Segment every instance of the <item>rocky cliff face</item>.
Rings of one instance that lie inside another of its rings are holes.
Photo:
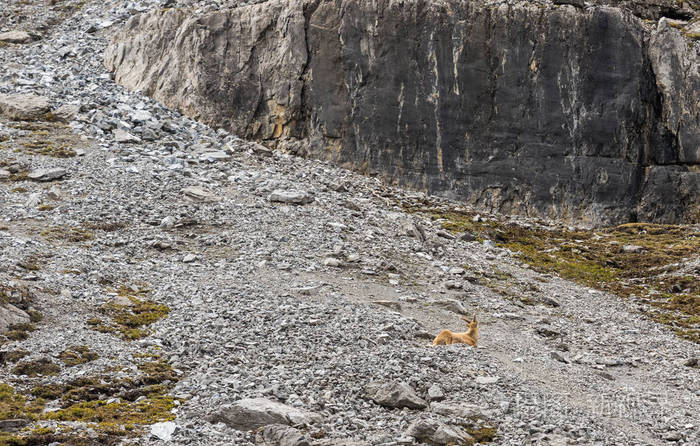
[[[638,220],[662,222],[700,221],[700,43],[694,39],[694,24],[663,19],[651,25],[626,10],[605,6],[583,8],[521,2],[493,5],[473,1],[397,0],[273,0],[260,4],[200,14],[187,10],[159,10],[133,17],[107,48],[105,63],[120,84],[145,93],[204,122],[288,151],[327,159],[368,172],[378,172],[406,185],[458,198],[488,210],[556,218],[596,225]]]

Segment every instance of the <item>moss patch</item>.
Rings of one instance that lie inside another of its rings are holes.
[[[155,357],[139,364],[140,375],[129,378],[113,378],[107,375],[74,380],[63,386],[40,386],[33,389],[32,394],[41,397],[60,397],[61,410],[45,414],[44,418],[64,422],[75,422],[98,423],[98,429],[111,435],[124,436],[134,432],[136,426],[175,419],[172,410],[176,405],[175,399],[168,394],[177,380],[175,373],[169,365],[159,357]],[[163,373],[166,369],[171,373]]]
[[[138,402],[119,401],[111,403],[103,400],[90,401],[76,404],[64,409],[50,413],[47,418],[58,421],[76,421],[113,424],[118,422],[120,424],[152,424],[157,422],[174,420],[174,416],[170,411],[175,407],[174,398],[169,396],[159,396],[144,399]]]
[[[35,121],[26,121],[9,123],[10,126],[23,131],[24,135],[16,136],[11,140],[0,141],[0,149],[11,150],[16,153],[20,153],[26,155],[41,156],[45,156],[57,158],[66,158],[75,157],[78,153],[73,149],[85,145],[76,134],[72,133],[70,127],[62,123],[55,122],[51,122],[51,116],[46,116],[47,120]]]
[[[66,366],[73,366],[86,363],[95,360],[99,357],[96,353],[91,351],[88,346],[82,345],[73,346],[66,350],[60,353],[59,358]]]
[[[37,329],[34,324],[38,322],[42,319],[41,314],[37,311],[30,307],[33,297],[29,288],[24,286],[12,286],[0,283],[0,305],[11,304],[27,312],[30,318],[30,323],[11,324],[5,332],[0,333],[0,345],[4,344],[4,340],[17,341],[25,340],[29,337],[29,333]]]
[[[487,443],[493,441],[495,438],[497,433],[497,429],[493,427],[485,427],[471,428],[467,427],[466,430],[474,439],[475,443]]]
[[[46,240],[53,241],[64,241],[74,243],[78,243],[91,240],[95,237],[92,232],[82,227],[64,226],[54,226],[42,231],[41,234]]]
[[[57,375],[60,371],[60,367],[48,358],[42,358],[34,361],[20,362],[11,372],[16,375],[22,375],[30,377],[35,377],[40,375],[47,376]]]
[[[29,333],[36,330],[36,327],[31,323],[23,323],[19,324],[13,324],[9,326],[7,331],[3,332],[2,335],[9,340],[14,341],[20,341],[28,339]]]
[[[30,320],[32,323],[36,323],[40,322],[43,318],[43,316],[39,311],[32,309],[30,309],[26,311],[29,316],[30,316]]]
[[[4,351],[0,352],[0,365],[4,365],[6,363],[14,363],[29,355],[29,352],[24,350],[15,350],[11,351]]]
[[[15,419],[23,419],[36,420],[40,416],[44,406],[44,401],[41,399],[28,400],[25,396],[15,391],[13,387],[5,383],[0,383],[0,420]]]
[[[128,225],[123,222],[114,221],[110,222],[104,222],[87,222],[83,223],[83,226],[88,229],[95,230],[99,230],[107,232],[113,232],[124,228]]]
[[[55,207],[55,206],[47,204],[40,204],[37,209],[40,211],[50,211],[56,208]]]
[[[122,222],[85,222],[78,226],[54,226],[42,231],[41,236],[50,241],[64,241],[74,243],[86,242],[95,238],[94,230],[109,232],[114,232],[127,226]]]
[[[118,333],[125,339],[130,340],[140,339],[150,334],[148,326],[166,317],[170,309],[166,306],[144,298],[148,293],[148,291],[135,292],[123,285],[118,291],[118,295],[121,299],[111,301],[103,305],[99,310],[106,318],[95,318],[88,320],[88,325],[96,331]]]
[[[139,372],[126,377],[116,377],[105,370],[104,374],[73,379],[62,384],[54,383],[35,386],[24,395],[9,386],[0,387],[0,415],[4,413],[6,419],[21,418],[33,421],[42,420],[58,422],[57,428],[51,431],[35,426],[14,434],[8,434],[4,437],[0,436],[0,444],[49,444],[35,442],[38,435],[49,436],[49,442],[59,442],[73,445],[82,444],[86,437],[85,428],[90,428],[95,432],[90,436],[100,441],[91,444],[116,444],[126,437],[133,437],[141,434],[145,425],[174,419],[173,410],[180,402],[168,395],[177,380],[177,375],[167,362],[155,355],[142,355],[134,358]],[[46,400],[53,400],[61,408],[48,412],[42,411]]]
[[[28,288],[24,286],[13,286],[1,283],[0,284],[0,304],[10,303],[16,306],[21,307],[32,300],[32,296]]]
[[[413,204],[404,207],[411,212],[423,213],[440,222],[444,228],[455,233],[469,232],[481,239],[491,239],[499,246],[513,251],[517,257],[538,272],[555,273],[564,279],[624,297],[636,297],[648,305],[647,316],[670,327],[680,336],[700,343],[700,271],[689,269],[690,259],[697,259],[700,252],[700,230],[697,226],[633,223],[597,230],[572,230],[528,227],[492,220],[474,219],[474,214],[452,209],[432,208]]]
[[[22,260],[17,262],[17,265],[28,271],[41,271],[44,261],[40,256],[36,255],[31,255]]]

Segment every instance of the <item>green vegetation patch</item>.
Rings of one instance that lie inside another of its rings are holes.
[[[108,333],[119,333],[124,339],[131,340],[140,339],[150,334],[148,326],[166,317],[170,310],[167,306],[144,298],[150,292],[146,290],[135,292],[127,287],[123,286],[118,289],[118,297],[100,307],[100,312],[106,317],[102,318],[95,318],[88,320],[88,325],[98,331]]]
[[[669,225],[634,223],[596,230],[575,230],[529,227],[492,220],[474,219],[474,213],[450,209],[411,205],[405,207],[408,211],[422,213],[442,223],[443,228],[454,233],[470,232],[480,240],[491,239],[499,246],[513,251],[517,257],[538,272],[558,274],[562,278],[623,297],[637,297],[650,307],[647,316],[672,328],[679,336],[700,343],[700,270],[689,269],[690,259],[697,259],[700,252],[700,227],[689,225]]]
[[[28,181],[28,174],[29,172],[26,166],[19,165],[15,163],[15,158],[9,158],[0,160],[0,168],[6,169],[10,171],[9,181],[17,182],[22,181]],[[26,189],[22,187],[17,187],[9,190],[14,193],[26,192]],[[0,140],[0,149],[3,149],[3,144]]]
[[[128,225],[124,222],[114,221],[109,221],[105,222],[101,221],[99,222],[87,222],[83,223],[83,226],[88,229],[95,230],[99,230],[107,232],[113,232],[126,227]]]
[[[54,226],[42,231],[41,234],[46,240],[53,241],[62,241],[74,243],[78,243],[88,241],[94,239],[94,234],[86,228],[73,226]]]
[[[64,145],[56,146],[48,139],[34,139],[30,141],[22,143],[20,147],[16,151],[32,155],[41,155],[59,158],[67,158],[74,157],[78,154],[72,149]]]
[[[154,396],[137,402],[121,401],[110,402],[99,400],[75,404],[66,409],[59,410],[48,414],[47,418],[58,421],[76,421],[113,424],[118,423],[122,425],[129,424],[153,424],[157,422],[174,420],[174,416],[170,411],[175,407],[174,398],[170,396]]]
[[[29,171],[26,169],[21,169],[20,171],[14,172],[10,174],[9,180],[15,182],[28,181],[28,175]],[[24,191],[26,192],[26,189],[19,187],[12,190],[13,192]]]
[[[468,427],[464,429],[474,438],[475,443],[487,443],[492,441],[495,439],[497,432],[497,428],[488,426],[480,427],[472,428]]]
[[[12,286],[0,283],[0,305],[11,304],[25,311],[30,316],[30,322],[9,325],[7,329],[0,334],[0,346],[8,341],[21,341],[29,338],[29,333],[36,330],[35,324],[42,320],[42,316],[37,310],[28,307],[33,299],[29,288],[22,286]]]
[[[14,363],[29,355],[29,352],[24,350],[13,350],[11,351],[0,351],[0,365],[3,365],[7,363]]]
[[[487,418],[480,415],[472,416],[460,423],[464,428],[474,439],[474,443],[488,443],[492,441],[496,438],[498,429],[497,425]]]
[[[43,376],[50,376],[57,375],[61,370],[60,366],[56,364],[48,358],[41,358],[37,360],[18,363],[12,371],[13,374],[18,375],[22,375],[30,377]]]
[[[50,211],[56,208],[55,206],[47,204],[41,204],[36,208],[40,211]]]
[[[26,155],[35,155],[47,156],[57,158],[67,158],[74,157],[78,154],[73,148],[81,142],[76,135],[71,133],[70,127],[62,123],[52,122],[52,116],[46,116],[48,119],[40,121],[32,121],[12,122],[9,125],[17,129],[25,131],[27,135],[15,137],[11,142],[10,140],[0,141],[0,149],[9,149],[16,153],[20,153]]]
[[[23,395],[15,391],[13,387],[5,383],[0,383],[0,420],[15,419],[20,419],[37,420],[42,413],[45,401],[40,398],[29,400]]]
[[[7,340],[14,341],[22,341],[28,339],[29,333],[36,330],[36,327],[31,323],[22,323],[18,324],[13,324],[9,326],[7,331],[3,332],[2,334]]]
[[[78,345],[76,346],[72,346],[59,354],[59,359],[67,366],[73,366],[97,360],[99,356],[84,345]]]
[[[116,445],[118,442],[100,434],[95,434],[91,436],[84,436],[78,437],[68,433],[72,431],[70,426],[60,426],[57,428],[41,427],[37,427],[30,430],[23,430],[21,434],[14,434],[6,432],[0,432],[0,445],[7,446],[40,446],[53,444],[55,443],[68,446],[101,446],[105,445],[110,446]]]
[[[40,256],[35,254],[27,257],[17,262],[17,265],[28,271],[40,271],[44,263],[44,259]]]
[[[173,409],[181,402],[168,395],[177,381],[177,375],[168,363],[156,355],[140,355],[135,358],[139,372],[131,376],[118,378],[110,374],[76,378],[62,384],[55,383],[36,385],[24,395],[5,385],[0,384],[0,419],[24,419],[32,421],[47,421],[58,422],[58,426],[51,430],[35,426],[12,434],[8,433],[0,434],[0,445],[31,445],[58,442],[72,445],[95,444],[118,444],[123,439],[140,435],[145,425],[174,419]],[[47,412],[42,411],[47,400],[55,401],[52,405],[58,404],[59,409]],[[94,430],[89,441],[86,431],[80,426]],[[38,442],[40,435],[42,440],[47,439],[47,443]]]

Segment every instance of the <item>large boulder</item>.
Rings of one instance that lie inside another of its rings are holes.
[[[50,168],[46,169],[40,169],[29,172],[28,177],[30,180],[42,182],[47,182],[57,180],[63,178],[67,173],[66,169],[60,168]]]
[[[377,404],[391,408],[399,408],[422,409],[427,407],[428,403],[417,395],[409,385],[399,382],[391,382],[387,383],[371,383],[366,387],[365,392],[366,396]]]
[[[263,398],[253,398],[240,400],[231,405],[224,406],[217,410],[210,418],[211,422],[222,422],[235,429],[246,431],[255,429],[272,424],[295,425],[301,425],[317,423],[321,421],[321,416],[315,413]]]
[[[307,438],[297,429],[286,425],[272,424],[273,425],[268,425],[261,429],[256,436],[256,444],[264,446],[311,446],[311,444]]]
[[[42,118],[51,108],[49,104],[49,100],[43,96],[39,96],[32,94],[26,94],[18,93],[16,94],[0,94],[0,116],[18,121],[27,121]]]
[[[430,444],[443,446],[448,445],[473,445],[475,439],[458,427],[449,425],[433,419],[427,418],[420,418],[412,423],[408,428],[406,433],[411,436],[422,442]]]
[[[13,305],[8,303],[4,304],[0,303],[0,332],[7,331],[10,326],[15,324],[19,324],[26,323],[30,322],[30,316],[24,311],[18,308]]]
[[[33,40],[31,34],[25,31],[20,31],[16,30],[14,31],[9,31],[0,33],[0,42],[17,44],[24,43],[28,43]]]
[[[626,10],[602,5],[585,8],[544,6],[522,1],[489,4],[475,0],[375,0],[270,0],[263,3],[203,13],[185,9],[159,10],[131,17],[106,50],[105,63],[120,84],[146,94],[201,121],[281,149],[331,160],[369,173],[378,172],[403,184],[465,200],[485,210],[549,217],[595,225],[641,220],[660,222],[700,221],[700,165],[698,83],[700,76],[700,46],[663,20],[656,28]]]
[[[50,109],[49,100],[45,97],[32,94],[0,94],[0,116],[13,120],[35,120],[44,116]]]

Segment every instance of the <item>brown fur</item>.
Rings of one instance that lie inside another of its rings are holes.
[[[433,346],[440,345],[446,345],[460,343],[468,344],[473,347],[477,347],[477,345],[479,334],[478,322],[475,314],[471,322],[468,318],[462,317],[468,324],[468,331],[464,333],[457,333],[446,329],[441,331],[437,337],[433,340]]]

